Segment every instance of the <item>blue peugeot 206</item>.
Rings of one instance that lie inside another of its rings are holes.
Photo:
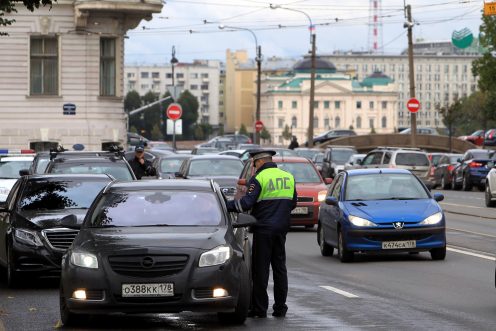
[[[431,194],[422,182],[408,170],[400,169],[357,169],[342,172],[337,176],[328,191],[325,201],[321,203],[319,212],[317,241],[323,256],[331,256],[336,248],[341,262],[349,262],[353,260],[355,252],[414,252],[429,251],[433,260],[444,260],[446,255],[446,233],[445,216],[438,202],[443,200],[444,196],[439,193]]]

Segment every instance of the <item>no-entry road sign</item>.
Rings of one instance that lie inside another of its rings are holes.
[[[259,132],[263,129],[264,126],[262,121],[258,120],[260,121],[256,121],[255,126],[256,131]]]
[[[182,114],[182,108],[180,104],[176,103],[173,103],[169,105],[166,112],[167,117],[172,120],[177,120],[181,118]]]
[[[408,110],[413,113],[417,113],[420,108],[420,103],[417,99],[413,98],[409,99],[406,105]]]

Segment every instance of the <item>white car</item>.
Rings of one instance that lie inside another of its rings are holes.
[[[0,201],[5,201],[11,189],[17,180],[20,176],[19,171],[25,169],[29,169],[30,166],[34,158],[34,155],[12,156],[7,155],[5,156],[0,156]]]
[[[347,162],[346,162],[344,166],[344,170],[347,170],[360,168],[360,164],[363,159],[366,155],[367,154],[353,154],[353,156],[352,154]]]
[[[487,167],[492,167],[492,168],[489,172],[486,177],[485,194],[485,203],[487,207],[496,207],[496,160],[495,158],[492,162],[488,162]]]

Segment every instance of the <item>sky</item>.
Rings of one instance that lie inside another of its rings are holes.
[[[251,32],[239,28],[250,29],[255,35],[265,58],[274,56],[299,58],[308,53],[310,46],[309,20],[304,13],[309,16],[315,27],[317,46],[317,54],[329,54],[336,51],[369,51],[372,39],[370,35],[370,3],[374,0],[172,0],[165,0],[162,12],[154,15],[151,21],[143,20],[136,29],[128,31],[125,46],[125,64],[161,64],[170,63],[172,47],[176,49],[176,58],[181,62],[191,62],[196,59],[215,59],[225,61],[226,49],[236,50],[246,49],[252,59],[255,55],[255,39]],[[378,20],[382,22],[382,36],[378,44],[383,46],[379,51],[384,54],[400,54],[407,46],[407,34],[403,25],[405,21],[404,3],[411,5],[414,23],[414,39],[423,39],[427,41],[449,41],[453,32],[469,28],[476,38],[479,31],[483,1],[464,0],[375,0],[382,5]],[[278,5],[282,8],[271,9],[270,4]],[[222,24],[225,29],[218,29]]]

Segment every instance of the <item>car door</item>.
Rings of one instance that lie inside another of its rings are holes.
[[[330,243],[332,246],[337,247],[337,242],[338,240],[337,231],[341,210],[340,212],[339,202],[337,206],[327,205],[325,218],[326,220],[325,224],[323,224],[324,228],[324,232],[326,237],[326,241]],[[341,173],[334,182],[334,184],[330,189],[330,195],[335,198],[339,201],[340,197],[341,190],[344,180],[345,174]]]
[[[21,186],[24,181],[22,178],[15,183],[8,196],[6,202],[7,208],[8,210],[0,212],[0,264],[6,265],[7,261],[6,250],[7,245],[6,241],[8,238],[8,234],[10,230],[11,224],[11,216],[14,210],[16,205],[17,197],[20,191]]]
[[[464,175],[467,170],[468,165],[467,161],[471,160],[473,157],[471,153],[470,152],[466,152],[463,158],[459,168],[457,170],[457,179],[458,181],[462,181]]]
[[[252,176],[254,172],[253,164],[253,160],[249,159],[244,165],[244,167],[240,175],[239,179],[244,179],[247,184],[249,180]],[[237,182],[236,187],[236,191],[234,199],[238,200],[246,194],[246,190],[247,190],[246,184],[244,185],[239,185]]]
[[[441,178],[444,176],[444,172],[445,172],[449,164],[449,157],[445,155],[440,158],[436,167],[435,166],[434,174],[434,178],[436,185],[440,183],[441,182]]]
[[[331,160],[331,149],[326,149],[324,156],[322,167],[322,174],[324,178],[326,178],[330,176],[330,171],[331,163],[330,158]]]

